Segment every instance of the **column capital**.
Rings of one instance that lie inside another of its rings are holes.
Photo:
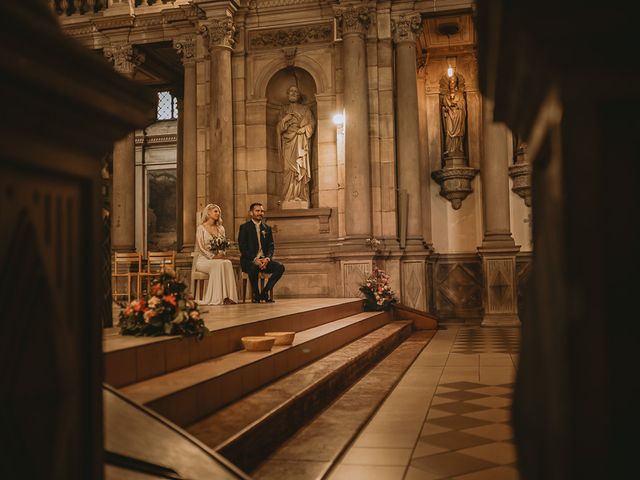
[[[422,20],[421,15],[417,12],[411,12],[392,18],[392,25],[393,39],[396,44],[406,42],[415,43],[418,35],[422,29]]]
[[[354,34],[365,35],[373,18],[373,9],[366,6],[350,6],[346,7],[334,7],[334,13],[340,27],[343,35],[350,34]]]
[[[207,24],[200,26],[200,33],[207,43],[207,47],[209,51],[216,48],[222,48],[233,49],[236,43],[236,25],[231,17],[224,17],[212,20]]]
[[[115,70],[120,73],[125,75],[132,76],[134,73],[136,68],[144,62],[145,58],[144,54],[140,52],[131,44],[117,44],[105,47],[104,52],[105,57],[113,64]]]
[[[183,65],[194,65],[196,58],[196,38],[193,36],[185,36],[173,40],[173,45],[178,54],[181,58]]]

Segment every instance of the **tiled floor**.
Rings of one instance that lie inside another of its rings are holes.
[[[469,326],[453,326],[446,330],[440,330],[414,363],[392,394],[387,399],[330,476],[334,480],[348,479],[421,480],[451,479],[462,480],[497,480],[518,479],[510,422],[510,410],[519,342],[519,328],[485,328]]]

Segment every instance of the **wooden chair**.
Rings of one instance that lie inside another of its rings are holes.
[[[202,300],[206,283],[210,277],[207,273],[201,272],[196,270],[196,264],[198,256],[197,250],[192,253],[193,261],[191,275],[191,290],[193,293],[194,298],[197,302]]]
[[[165,252],[148,252],[147,257],[147,270],[141,274],[147,279],[147,292],[149,292],[151,282],[154,277],[158,277],[169,268],[174,269],[175,271],[176,259],[176,251],[167,251]]]
[[[140,298],[141,292],[142,257],[140,253],[119,252],[115,252],[112,273],[112,296],[114,301],[118,303],[118,297],[122,297],[126,295],[127,303],[131,302],[132,298],[131,285],[133,278],[136,282],[135,293],[135,298]],[[118,292],[118,279],[126,277],[127,285],[127,294]]]
[[[241,273],[242,289],[242,303],[246,303],[246,295],[248,279],[249,279],[248,275],[245,271]],[[271,273],[264,272],[260,271],[258,275],[258,279],[260,283],[260,289],[263,290],[266,283],[271,276]],[[270,292],[270,297],[273,301],[273,288]],[[249,286],[251,287],[250,281]]]

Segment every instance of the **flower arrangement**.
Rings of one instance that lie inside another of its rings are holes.
[[[217,254],[222,251],[226,251],[230,247],[230,243],[225,236],[221,235],[213,237],[209,245],[209,249],[213,254]]]
[[[189,295],[185,293],[186,285],[176,279],[175,271],[166,271],[151,283],[150,295],[134,301],[121,311],[119,317],[119,327],[122,335],[148,336],[175,335],[196,336],[200,339],[209,331],[200,316],[198,306]]]
[[[368,311],[389,310],[396,300],[390,286],[390,276],[383,271],[374,266],[373,270],[359,289],[365,295],[364,304],[364,309]]]

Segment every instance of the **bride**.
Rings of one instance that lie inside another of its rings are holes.
[[[238,300],[234,272],[231,261],[227,259],[225,250],[212,251],[210,245],[213,239],[225,240],[225,230],[222,225],[221,210],[218,205],[208,204],[201,213],[200,220],[196,233],[196,241],[194,262],[196,270],[209,275],[206,291],[201,303],[210,305],[235,304]]]

